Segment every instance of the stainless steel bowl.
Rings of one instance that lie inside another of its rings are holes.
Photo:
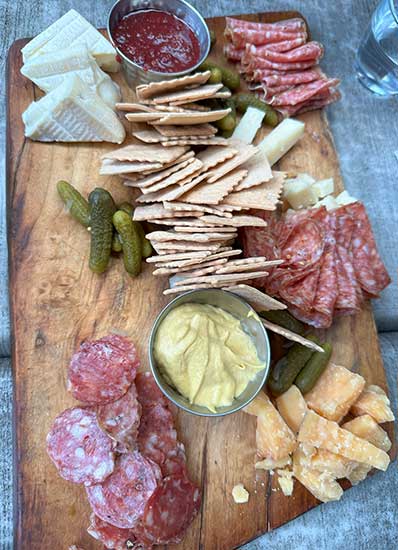
[[[241,298],[229,292],[217,289],[204,289],[191,291],[180,295],[168,304],[159,314],[152,329],[149,342],[149,360],[152,373],[161,391],[176,405],[186,411],[200,416],[219,417],[236,412],[251,402],[261,389],[265,382],[268,374],[270,362],[270,347],[267,332],[250,305]],[[166,382],[156,363],[154,356],[154,343],[158,328],[164,319],[171,310],[185,303],[194,303],[207,304],[220,307],[240,320],[243,329],[252,339],[256,347],[259,359],[266,365],[264,369],[258,372],[256,376],[248,385],[242,394],[238,396],[230,406],[218,408],[215,414],[205,407],[190,404],[188,400]],[[255,315],[249,315],[250,311]]]
[[[197,68],[206,58],[210,49],[210,34],[206,23],[203,18],[197,10],[184,0],[118,0],[111,9],[108,19],[107,31],[110,39],[122,61],[122,66],[127,82],[130,87],[134,87],[139,84],[157,81],[168,80],[188,74]],[[146,9],[152,9],[161,10],[173,14],[186,23],[193,31],[199,40],[200,46],[200,58],[197,64],[184,71],[176,73],[167,73],[150,70],[145,70],[140,66],[132,61],[122,52],[118,48],[113,38],[113,31],[122,18],[129,13]]]

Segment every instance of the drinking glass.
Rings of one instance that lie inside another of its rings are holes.
[[[398,0],[382,0],[377,7],[373,14],[370,22],[357,53],[355,63],[355,68],[359,79],[362,84],[373,92],[379,95],[386,96],[398,94]]]

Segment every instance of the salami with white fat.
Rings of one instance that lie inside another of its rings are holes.
[[[309,100],[324,90],[328,90],[338,85],[340,81],[337,79],[319,79],[319,80],[299,85],[291,90],[279,94],[273,98],[272,105],[276,106],[295,105]]]
[[[282,51],[276,50],[267,46],[259,47],[251,46],[250,50],[251,54],[260,58],[270,60],[268,61],[279,63],[286,63],[310,61],[317,62],[323,55],[324,50],[322,45],[317,42],[308,42],[289,51]],[[300,40],[302,37],[298,37]]]
[[[160,466],[164,463],[169,452],[176,448],[177,442],[177,436],[172,415],[169,409],[161,403],[159,403],[149,408],[143,408],[142,412],[137,441],[138,448],[143,455],[151,459]]]
[[[117,550],[125,550],[128,548],[127,541],[129,541],[133,544],[135,540],[135,536],[132,530],[128,529],[122,529],[102,520],[92,512],[90,519],[90,525],[86,531],[94,538],[102,543],[106,549]]]
[[[240,48],[244,47],[247,42],[254,45],[261,45],[275,43],[292,39],[293,38],[301,37],[304,33],[293,31],[295,32],[290,32],[276,27],[269,30],[245,29],[241,28],[234,29],[229,32],[229,36],[232,42],[236,47]]]
[[[295,32],[304,31],[306,27],[304,20],[300,18],[296,18],[288,19],[271,23],[258,22],[248,21],[231,17],[226,17],[226,35],[230,30],[239,29],[249,29],[261,31],[271,30],[275,29],[279,29],[288,32]]]

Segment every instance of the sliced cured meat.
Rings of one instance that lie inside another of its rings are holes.
[[[227,43],[224,47],[223,51],[225,56],[231,61],[237,62],[241,60],[244,54],[245,49],[241,48],[237,48],[231,43]]]
[[[269,30],[245,29],[242,28],[229,31],[228,35],[235,47],[242,48],[248,43],[255,45],[261,45],[275,43],[302,36],[302,33],[290,32],[276,28]]]
[[[293,105],[307,101],[320,92],[324,90],[329,89],[339,84],[339,79],[321,79],[316,81],[307,83],[297,86],[291,90],[279,94],[273,98],[272,105],[276,106]]]
[[[317,292],[313,304],[313,310],[316,312],[325,316],[324,324],[325,328],[331,326],[333,319],[333,313],[338,294],[335,251],[335,246],[327,246],[327,248],[324,253],[320,270]]]
[[[177,434],[174,428],[173,418],[170,410],[161,403],[159,403],[149,408],[143,408],[140,423],[137,443],[139,449],[144,456],[151,459],[160,466],[164,463],[169,453],[174,450],[177,444]]]
[[[354,269],[348,252],[341,246],[337,244],[336,251],[336,270],[338,294],[335,304],[335,310],[341,310],[347,312],[354,313],[360,309],[361,301],[361,295],[360,288],[357,282]]]
[[[103,483],[90,486],[86,488],[89,501],[94,513],[102,520],[120,528],[127,529],[133,528],[143,515],[146,504],[156,489],[161,478],[160,468],[153,462],[145,457],[138,451],[120,455],[117,460],[114,471]]]
[[[142,520],[141,527],[146,539],[150,541],[154,544],[161,544],[176,543],[180,542],[185,531],[199,511],[201,504],[200,490],[183,475],[167,476],[163,480],[148,502]]]
[[[266,45],[265,47],[271,51],[278,52],[286,52],[305,44],[307,37],[305,33],[301,33],[296,35],[296,37],[291,39]],[[260,45],[259,48],[263,48]]]
[[[281,63],[285,63],[313,61],[317,62],[323,55],[324,50],[322,45],[317,42],[308,42],[289,51],[276,51],[271,47],[266,46],[260,47],[251,46],[250,50],[253,55],[259,58],[266,59],[272,62]],[[298,35],[297,39],[301,39],[302,37]]]
[[[249,86],[249,89],[255,91],[256,95],[262,98],[267,100],[271,98],[275,95],[288,90],[291,89],[291,85],[287,85],[272,87],[268,86],[264,83],[258,84],[258,83],[254,86]]]
[[[75,399],[88,404],[102,404],[114,401],[123,396],[127,391],[135,377],[139,362],[134,344],[122,336],[113,334],[94,341],[86,342],[81,345],[79,351],[73,355],[68,372],[68,385]]]
[[[281,72],[300,71],[308,69],[315,65],[315,61],[308,61],[289,63],[281,63],[273,62],[267,59],[262,58],[258,58],[250,54],[249,58],[245,58],[244,70],[251,70],[266,69],[271,70],[274,72]]]
[[[263,74],[262,70],[255,71],[255,78],[263,83],[268,86],[273,87],[284,85],[288,85],[291,86],[314,81],[319,79],[321,74],[319,71],[309,69],[309,70],[293,72],[285,74],[281,73],[273,73],[270,75]]]
[[[188,475],[186,463],[186,458],[184,445],[178,441],[177,444],[173,450],[169,451],[166,458],[164,462],[161,466],[162,473],[164,477],[172,475]]]
[[[300,18],[296,18],[288,19],[277,22],[271,23],[267,23],[247,21],[230,17],[226,17],[226,32],[235,29],[239,29],[268,30],[272,30],[276,28],[289,32],[304,31],[306,27],[304,20]]]
[[[351,214],[346,206],[343,206],[331,212],[331,214],[336,218],[336,240],[337,244],[342,246],[347,249],[350,249],[352,237],[355,225],[355,221]]]
[[[90,519],[90,525],[86,531],[94,538],[102,542],[106,549],[119,550],[125,550],[128,548],[127,541],[131,541],[132,544],[135,540],[135,537],[133,531],[129,529],[122,529],[102,520],[92,512]]]
[[[133,382],[129,389],[124,396],[114,402],[99,406],[97,409],[97,415],[98,421],[103,430],[113,439],[119,443],[118,450],[128,451],[132,451],[135,447],[138,434],[138,429],[140,422],[141,410],[141,406],[138,401],[136,388]]]
[[[308,268],[319,261],[322,256],[324,248],[324,237],[322,229],[312,220],[308,219],[296,224],[292,230],[281,252],[281,257],[286,260],[287,264],[292,267],[303,268]]]
[[[280,290],[279,294],[281,298],[290,304],[298,307],[303,310],[310,311],[312,310],[315,299],[319,279],[320,269],[318,268],[303,278],[289,286],[286,286]]]
[[[337,90],[330,90],[327,97],[322,99],[306,101],[300,103],[294,106],[290,106],[276,107],[278,111],[283,117],[287,117],[300,114],[311,111],[323,108],[332,103],[338,101],[341,97],[341,93]]]
[[[137,398],[143,409],[152,407],[158,404],[162,404],[167,407],[168,402],[166,398],[159,388],[154,378],[150,372],[145,372],[143,373],[138,373],[135,382],[136,387],[137,391]]]
[[[76,407],[65,410],[55,420],[47,438],[47,452],[57,468],[60,476],[69,481],[90,485],[104,481],[114,471],[114,463],[113,442],[99,427],[95,411],[89,408]]]
[[[329,319],[322,313],[314,311],[308,312],[294,306],[289,306],[289,312],[297,319],[303,322],[316,328],[329,328]]]

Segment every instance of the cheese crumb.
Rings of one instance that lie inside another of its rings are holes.
[[[285,469],[284,470],[278,469],[277,472],[279,477],[278,478],[278,482],[280,487],[282,491],[285,496],[291,496],[293,493],[293,488],[294,484],[293,477],[293,472],[289,470]]]
[[[249,498],[249,494],[247,490],[244,488],[243,484],[238,484],[233,487],[232,491],[232,495],[235,502],[236,503],[244,503],[248,502]]]

